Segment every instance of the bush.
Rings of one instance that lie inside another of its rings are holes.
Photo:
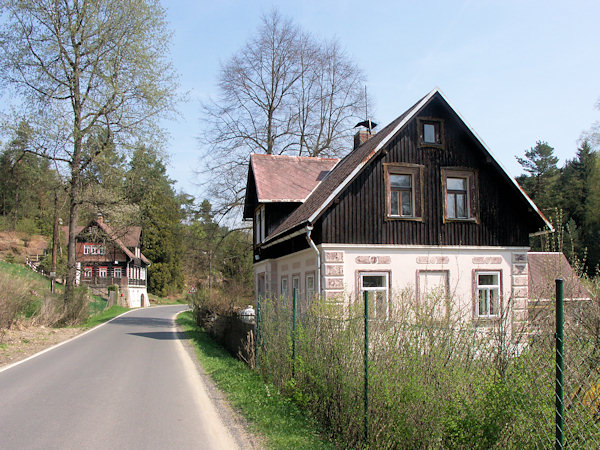
[[[261,316],[257,362],[264,376],[271,380],[322,423],[337,440],[350,447],[405,448],[443,447],[447,448],[536,447],[552,443],[553,391],[553,349],[548,334],[531,341],[518,354],[516,345],[503,326],[481,328],[471,323],[435,316],[417,303],[410,292],[404,292],[393,303],[404,307],[387,320],[370,320],[369,325],[369,442],[364,442],[363,426],[364,414],[364,319],[360,316],[361,304],[344,316],[333,316],[325,303],[315,303],[308,312],[298,315],[295,339],[296,359],[292,361],[292,314],[290,306],[278,300],[261,300]]]
[[[30,315],[35,306],[32,305],[33,301],[30,294],[30,284],[4,273],[0,272],[0,329],[4,328],[8,329],[20,318],[26,315]]]
[[[73,301],[68,304],[65,303],[63,295],[57,294],[48,294],[45,298],[44,305],[40,313],[40,320],[52,326],[73,326],[84,322],[88,319],[90,298],[88,294],[88,290],[86,286],[80,286],[75,288],[74,297]]]

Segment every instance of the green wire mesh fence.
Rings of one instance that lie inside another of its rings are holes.
[[[315,303],[309,308],[299,305],[294,311],[292,300],[261,299],[258,310],[257,368],[309,412],[336,438],[354,447],[375,446],[379,448],[493,448],[547,448],[555,446],[556,391],[554,312],[552,304],[523,330],[455,321],[415,307],[391,312],[385,320],[369,318],[365,321],[364,303],[358,301],[342,313],[325,303]],[[562,429],[564,446],[574,448],[600,448],[600,318],[594,302],[570,302],[565,307],[564,333],[563,420]],[[411,304],[406,298],[397,300],[397,304]]]

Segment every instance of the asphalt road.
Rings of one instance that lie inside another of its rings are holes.
[[[168,306],[135,310],[67,343],[13,367],[0,372],[0,448],[28,449],[35,448],[86,449],[90,448],[133,449],[237,448],[239,443],[225,424],[191,357],[181,341],[174,324],[174,316],[187,306]]]

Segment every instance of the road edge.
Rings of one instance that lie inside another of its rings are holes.
[[[197,356],[193,345],[189,339],[180,339],[181,344],[196,367],[199,376],[202,380],[206,388],[207,394],[216,407],[216,412],[221,420],[229,430],[233,439],[239,448],[250,449],[260,449],[265,448],[261,438],[250,431],[250,426],[248,420],[236,409],[230,404],[225,393],[220,390],[210,376],[206,373]],[[179,314],[186,311],[180,311],[175,316],[175,325],[179,333],[185,333],[176,320]]]
[[[66,344],[91,332],[109,323],[118,318],[138,309],[131,309],[107,321],[93,327],[68,339],[53,345],[38,352],[23,359],[10,364],[1,368],[0,369],[0,373],[26,362],[52,350]]]

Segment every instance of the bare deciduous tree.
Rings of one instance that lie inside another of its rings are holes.
[[[313,156],[341,156],[348,147],[350,132],[357,119],[363,115],[365,103],[363,74],[335,41],[325,42],[318,41],[276,11],[264,16],[257,34],[221,68],[219,79],[219,98],[205,104],[203,108],[205,125],[200,138],[204,144],[203,171],[211,176],[207,184],[216,207],[222,213],[227,213],[240,205],[244,195],[244,185],[249,155],[255,153]]]
[[[37,144],[31,148],[33,152],[63,163],[68,180],[69,214],[68,269],[64,302],[71,302],[76,278],[75,239],[79,208],[82,200],[82,175],[96,158],[114,143],[121,144],[136,135],[153,136],[156,117],[172,108],[175,85],[174,72],[167,56],[170,37],[166,24],[165,12],[157,0],[1,0],[0,9],[4,14],[0,38],[0,72],[4,80],[14,87],[33,116],[37,118]],[[92,151],[86,151],[85,144],[89,137],[101,135],[107,138]]]

